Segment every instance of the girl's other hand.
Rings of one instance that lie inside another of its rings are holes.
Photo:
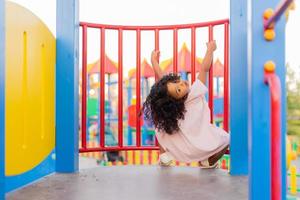
[[[151,59],[152,65],[157,64],[159,64],[160,51],[156,50],[153,50],[151,55]]]
[[[216,50],[217,46],[216,45],[216,41],[214,40],[212,41],[211,41],[207,43],[206,42],[207,47],[207,51],[214,52]]]

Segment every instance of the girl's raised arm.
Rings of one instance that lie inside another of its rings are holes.
[[[161,69],[159,65],[159,62],[160,52],[155,50],[153,52],[152,50],[151,58],[152,66],[155,73],[156,81],[160,80],[163,76],[164,75],[162,70]]]
[[[213,53],[216,49],[216,43],[215,41],[211,41],[207,43],[207,50],[201,66],[200,72],[198,76],[198,78],[201,82],[205,84],[206,83],[206,79],[207,73],[209,70],[210,69],[213,58]]]

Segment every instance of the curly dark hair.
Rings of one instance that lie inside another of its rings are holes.
[[[175,74],[171,73],[171,74],[166,75],[160,80],[153,85],[148,96],[147,96],[146,100],[143,105],[142,111],[144,111],[145,119],[150,121],[154,124],[155,128],[168,134],[172,134],[179,130],[178,120],[184,119],[184,113],[186,112],[184,103],[187,97],[187,95],[180,99],[176,99],[169,94],[167,88],[167,84],[170,82],[175,82],[181,79],[179,75]]]

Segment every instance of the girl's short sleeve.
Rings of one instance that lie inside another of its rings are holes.
[[[189,101],[199,97],[204,97],[204,96],[208,91],[208,90],[205,84],[204,84],[198,79],[196,79],[194,83],[192,85],[190,89],[190,91],[187,98],[187,101]]]

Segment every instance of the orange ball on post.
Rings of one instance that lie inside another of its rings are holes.
[[[271,41],[274,40],[276,35],[274,29],[266,29],[264,32],[264,37],[267,41]]]
[[[266,9],[263,15],[264,19],[266,19],[266,20],[270,18],[273,14],[274,13],[273,9],[269,8],[267,9]]]
[[[264,64],[264,68],[265,72],[270,73],[274,72],[276,67],[275,63],[272,61],[268,61]]]

